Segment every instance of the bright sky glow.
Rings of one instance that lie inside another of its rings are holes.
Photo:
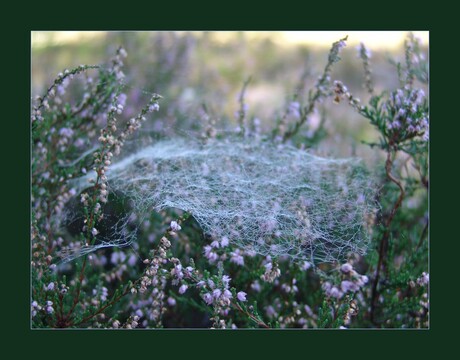
[[[351,46],[364,42],[368,48],[376,50],[381,49],[385,49],[392,50],[401,46],[408,31],[350,31],[344,30],[342,31],[246,31],[245,34],[250,39],[257,39],[269,37],[275,42],[281,45],[286,44],[292,45],[299,44],[303,44],[330,47],[333,42],[348,35],[348,45]],[[90,40],[104,34],[104,32],[88,31],[57,31],[55,32],[32,32],[32,46],[38,46],[67,43]],[[224,42],[234,37],[236,31],[222,31],[217,33],[215,37],[217,40]],[[413,31],[414,34],[421,39],[423,44],[429,44],[429,31]],[[203,32],[197,31],[192,32],[199,35]]]

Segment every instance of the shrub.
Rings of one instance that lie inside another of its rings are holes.
[[[429,129],[428,102],[423,89],[428,83],[428,69],[419,40],[409,34],[405,46],[405,62],[393,62],[401,87],[376,93],[368,50],[362,44],[358,52],[364,67],[364,84],[369,100],[364,106],[340,79],[333,81],[333,67],[339,62],[347,37],[332,44],[324,70],[305,98],[302,82],[283,110],[274,114],[268,127],[250,113],[245,97],[251,88],[252,77],[245,82],[238,98],[239,108],[233,120],[227,116],[225,127],[217,128],[217,118],[205,103],[199,109],[201,122],[183,127],[199,129],[193,139],[147,127],[144,135],[139,130],[154,117],[174,117],[174,109],[159,112],[163,97],[144,90],[145,103],[139,107],[139,92],[130,98],[123,67],[127,53],[121,46],[108,64],[94,66],[82,65],[59,74],[46,91],[32,106],[31,128],[32,156],[32,221],[31,225],[32,273],[31,321],[33,328],[157,328],[165,327],[258,328],[303,328],[428,327],[429,304],[428,289],[428,151]],[[358,117],[366,118],[379,134],[379,141],[366,144],[384,157],[372,168],[358,158],[339,159],[315,155],[315,148],[329,136],[324,113],[318,125],[313,127],[309,119],[343,102],[349,105]],[[161,62],[156,64],[161,74]]]

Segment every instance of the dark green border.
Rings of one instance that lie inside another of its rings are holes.
[[[176,4],[174,10],[165,10],[163,4],[156,2],[145,8],[140,3],[134,6],[113,4],[96,9],[93,1],[90,7],[80,1],[63,6],[62,2],[53,7],[33,9],[28,5],[27,12],[33,15],[32,20],[23,19],[26,9],[13,15],[20,22],[2,32],[8,39],[2,50],[3,74],[4,78],[3,89],[8,96],[2,99],[6,112],[3,122],[7,126],[2,141],[4,158],[3,177],[8,183],[3,189],[8,211],[4,227],[7,231],[4,239],[4,261],[2,299],[4,319],[2,325],[11,339],[3,338],[2,343],[14,350],[16,356],[31,349],[35,358],[65,358],[69,355],[111,358],[147,356],[152,358],[165,355],[171,358],[217,358],[226,354],[236,359],[249,353],[263,359],[271,355],[275,358],[297,357],[306,358],[369,358],[385,354],[395,358],[401,355],[416,359],[425,354],[430,347],[445,351],[441,344],[436,345],[450,325],[454,325],[457,312],[456,298],[450,293],[443,297],[442,288],[456,290],[457,282],[449,282],[449,275],[458,273],[453,268],[458,256],[458,233],[445,231],[458,213],[458,208],[451,212],[445,206],[454,202],[451,189],[458,189],[458,180],[454,174],[458,163],[458,155],[450,161],[441,161],[459,152],[456,146],[449,149],[444,146],[457,143],[451,137],[458,133],[453,128],[458,122],[452,97],[457,92],[449,92],[449,83],[457,83],[456,61],[453,54],[459,46],[456,42],[449,43],[441,29],[431,25],[434,16],[429,9],[421,10],[422,4],[410,5],[405,9],[387,3],[327,2],[326,9],[316,10],[310,2],[302,6],[287,3],[265,4],[251,11],[246,7],[250,4],[239,5],[234,2],[218,5],[215,1],[206,7],[207,11],[218,8],[217,14],[208,14],[194,2],[187,5]],[[110,30],[333,30],[430,30],[431,54],[431,118],[435,124],[431,126],[431,248],[432,310],[431,329],[426,331],[238,331],[220,332],[187,330],[179,331],[135,331],[131,332],[85,331],[30,331],[29,326],[29,160],[30,31],[35,30]],[[441,75],[438,71],[441,66],[452,74]],[[440,183],[442,168],[446,172]]]

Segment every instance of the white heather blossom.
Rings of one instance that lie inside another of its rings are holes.
[[[187,291],[188,287],[188,286],[184,284],[180,286],[179,290],[179,294],[183,294]]]
[[[94,227],[91,231],[91,233],[94,237],[95,236],[98,234],[98,230],[95,228]]]

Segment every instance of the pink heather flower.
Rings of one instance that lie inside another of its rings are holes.
[[[204,301],[209,305],[212,304],[213,300],[213,296],[209,293],[205,293],[203,296]]]
[[[212,252],[212,247],[208,245],[207,244],[204,248],[204,252],[205,256],[209,261],[211,263],[212,263],[218,260],[219,257],[218,254],[213,251]]]
[[[245,292],[241,291],[237,293],[237,299],[242,302],[247,301],[246,296],[247,294]]]
[[[181,226],[175,221],[171,221],[170,226],[171,230],[173,231],[177,231],[181,230]]]
[[[351,265],[352,264],[346,263],[342,265],[340,269],[344,274],[348,274],[352,269],[353,271],[353,266]]]
[[[188,287],[188,286],[184,284],[180,286],[179,290],[179,294],[183,294],[187,291]]]
[[[182,271],[182,266],[181,264],[177,264],[172,270],[171,268],[171,275],[172,275],[178,280],[182,279],[184,276],[183,272]]]
[[[223,298],[227,299],[231,299],[232,297],[232,293],[227,289],[225,289],[222,295]]]
[[[222,281],[227,288],[231,279],[228,275],[223,275],[222,277]]]
[[[233,252],[231,252],[231,257],[230,261],[238,265],[243,266],[244,266],[244,257],[240,254],[240,250],[238,249],[237,249]]]
[[[252,289],[257,292],[260,292],[261,291],[261,287],[259,281],[257,280],[255,281],[251,284],[251,289]]]
[[[220,245],[223,247],[225,247],[229,245],[229,239],[227,237],[223,237],[221,240]]]
[[[128,263],[130,266],[134,266],[136,264],[137,260],[137,258],[135,254],[133,254],[129,257],[128,262]]]
[[[69,138],[72,137],[73,133],[74,133],[72,129],[68,128],[64,128],[66,127],[59,129],[59,134],[60,136]]]
[[[345,292],[352,291],[356,291],[358,290],[358,286],[354,283],[352,281],[344,280],[341,284],[341,288],[342,292],[347,293]]]
[[[266,313],[268,317],[272,317],[276,316],[277,313],[276,312],[273,306],[269,305],[270,306],[267,306],[265,310],[266,310]]]
[[[184,269],[185,276],[190,277],[191,277],[191,276],[193,272],[193,267],[189,266]]]
[[[210,245],[206,245],[204,248],[204,254],[207,258],[208,257],[210,252],[212,251],[212,247]]]
[[[202,280],[200,281],[195,285],[199,288],[200,288],[204,286],[205,286],[205,281]]]
[[[219,255],[218,254],[214,252],[210,252],[207,257],[207,259],[208,259],[210,263],[214,263],[215,262],[219,259]]]
[[[220,243],[216,240],[215,240],[211,243],[211,247],[215,248],[219,248],[220,247]]]
[[[214,299],[218,299],[221,296],[222,292],[220,289],[215,289],[212,294],[213,294]]]
[[[158,111],[159,111],[159,107],[160,108],[158,103],[156,103],[149,106],[149,112]]]
[[[46,287],[47,292],[48,291],[50,291],[54,290],[55,285],[54,282],[50,282]]]
[[[169,306],[175,306],[176,304],[176,300],[173,298],[172,297],[168,297],[167,302]]]
[[[423,272],[421,276],[417,279],[417,283],[421,286],[425,286],[429,284],[429,274],[428,274],[425,272]]]
[[[216,288],[215,287],[215,282],[214,284],[213,280],[209,279],[208,282],[209,287],[212,289]]]
[[[307,261],[303,261],[305,262],[303,263],[301,269],[304,271],[308,270],[311,266],[311,263]]]
[[[330,289],[329,294],[332,297],[339,298],[343,295],[342,294],[338,288],[334,286]]]
[[[251,257],[251,258],[256,256],[257,254],[255,250],[251,249],[247,250],[245,250],[244,254],[249,257]]]

